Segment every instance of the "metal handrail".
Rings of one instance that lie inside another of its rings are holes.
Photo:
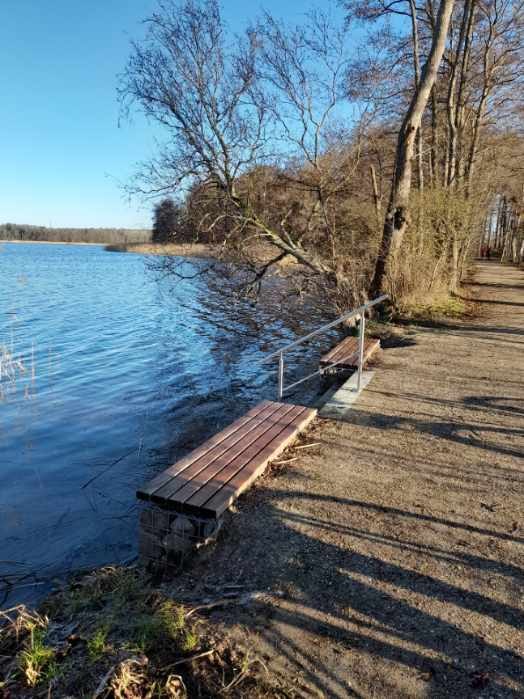
[[[278,399],[281,400],[285,392],[312,378],[317,375],[321,375],[325,370],[337,365],[340,362],[335,362],[327,367],[321,368],[315,372],[293,383],[286,387],[284,385],[284,353],[289,350],[300,345],[314,337],[338,325],[343,322],[357,317],[360,318],[359,329],[359,354],[358,367],[357,390],[360,390],[361,384],[364,349],[365,322],[365,314],[368,309],[388,299],[389,295],[382,295],[341,316],[335,320],[326,324],[265,357],[261,363],[264,363],[276,357],[279,358],[278,391]]]

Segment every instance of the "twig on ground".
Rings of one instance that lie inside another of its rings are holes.
[[[269,601],[272,596],[281,597],[283,593],[275,592],[271,593],[263,592],[254,592],[250,593],[247,593],[240,596],[230,597],[232,596],[223,597],[211,602],[196,606],[187,612],[185,616],[185,620],[198,611],[209,610],[217,607],[235,604],[247,604],[253,601]]]
[[[298,460],[298,457],[294,457],[287,459],[273,462],[273,465],[281,465],[285,464]]]
[[[102,678],[92,696],[92,699],[98,699],[99,695],[100,697],[107,687],[107,685],[112,676],[115,672],[119,664],[115,664],[110,668]]]
[[[164,672],[173,668],[180,665],[199,659],[207,657],[211,655],[215,652],[215,649],[209,649],[211,650],[204,651],[185,658],[180,659],[160,669],[161,672]]]
[[[315,442],[317,443],[312,443],[300,445],[295,446],[294,448],[298,450],[303,449],[309,448],[317,446],[319,446],[322,444],[319,442]]]
[[[247,670],[241,672],[235,677],[233,679],[230,683],[221,690],[221,693],[224,693],[228,691],[238,684],[247,676],[248,672]]]

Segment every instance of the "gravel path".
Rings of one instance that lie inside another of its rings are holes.
[[[321,446],[295,452],[300,458],[264,478],[238,503],[238,509],[229,516],[218,546],[201,555],[181,582],[198,588],[237,581],[250,590],[269,590],[272,602],[215,611],[212,618],[243,637],[266,658],[267,669],[293,683],[299,696],[358,697],[522,697],[524,693],[524,527],[524,272],[492,262],[478,265],[474,284],[466,288],[479,302],[482,318],[430,329],[418,327],[407,329],[403,346],[382,351],[373,381],[356,404],[351,424],[318,419],[305,439]]]

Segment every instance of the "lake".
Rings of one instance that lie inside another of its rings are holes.
[[[101,246],[46,244],[1,244],[0,253],[0,354],[2,361],[0,388],[0,603],[34,602],[71,571],[132,559],[136,555],[138,507],[134,492],[138,486],[263,398],[276,398],[276,365],[259,363],[263,356],[324,322],[318,312],[291,310],[285,317],[280,302],[269,293],[258,305],[231,298],[201,275],[183,281],[161,273],[146,256],[107,252]],[[318,347],[292,352],[288,359],[289,382],[309,371],[317,356]],[[195,259],[185,265],[193,274],[204,264]]]

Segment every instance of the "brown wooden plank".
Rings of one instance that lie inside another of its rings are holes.
[[[321,357],[321,361],[331,361],[332,356],[333,357],[340,345],[341,344],[338,344]]]
[[[248,424],[270,405],[275,405],[270,401],[262,401],[243,416],[215,435],[198,448],[192,451],[185,457],[169,467],[151,480],[137,491],[137,496],[143,499],[148,499],[156,491],[196,460],[204,456],[208,451],[224,442],[225,440],[243,428],[248,426]]]
[[[335,348],[338,351],[333,355],[333,350],[329,353],[323,356],[320,361],[320,366],[328,366],[334,364],[339,368],[353,368],[358,365],[359,350],[358,349],[358,338],[345,338],[353,341],[350,345],[344,341]],[[366,339],[364,343],[364,363],[368,360],[376,350],[380,348],[380,341],[376,339]],[[347,351],[351,345],[357,347],[352,351]]]
[[[167,500],[173,499],[178,490],[198,475],[211,464],[223,457],[227,459],[231,451],[244,442],[254,431],[257,435],[261,426],[265,425],[265,421],[273,415],[279,412],[285,404],[274,402],[269,402],[265,409],[258,413],[254,419],[244,425],[237,431],[224,440],[218,445],[209,450],[201,457],[193,462],[151,495],[153,501],[163,502]]]
[[[344,340],[338,345],[334,348],[331,354],[330,360],[333,361],[349,354],[353,354],[358,348],[358,339],[353,337],[349,337]]]
[[[333,362],[337,357],[350,352],[354,352],[358,347],[358,343],[357,338],[349,336],[340,342],[340,343],[330,350],[327,354],[322,357],[322,361],[326,361]]]
[[[252,458],[240,469],[230,477],[228,481],[205,502],[202,501],[204,493],[199,493],[199,505],[201,512],[207,516],[217,517],[262,473],[270,462],[276,458],[297,436],[299,429],[304,429],[302,423],[305,419],[306,424],[313,418],[316,411],[310,416],[311,409],[300,406],[296,406],[293,419],[279,430],[274,430],[271,438],[261,450],[252,453]],[[189,503],[196,504],[191,499]]]
[[[159,488],[149,496],[153,501],[164,501],[172,498],[177,491],[209,465],[225,454],[229,454],[230,450],[243,441],[253,431],[258,429],[269,418],[275,413],[280,411],[284,404],[273,402],[269,402],[257,415],[223,440],[219,444],[207,449],[200,457],[191,460],[190,464],[181,469]],[[205,448],[213,438],[204,443]]]
[[[303,408],[291,423],[285,426],[281,432],[240,471],[235,474],[215,495],[202,506],[202,511],[204,515],[217,517],[225,511],[239,495],[249,487],[264,471],[270,461],[275,459],[289,444],[293,442],[299,432],[305,429],[314,418],[317,410],[308,408]]]
[[[347,365],[352,366],[356,363],[358,363],[359,350],[354,348],[350,348],[347,350],[344,349],[331,359],[330,363],[335,364],[339,366]],[[364,354],[365,356],[365,349]]]
[[[339,361],[344,359],[345,357],[350,356],[357,352],[358,352],[358,339],[353,337],[348,337],[335,348],[332,355],[331,360],[333,362]]]
[[[200,507],[210,499],[219,490],[248,464],[273,441],[288,426],[303,412],[304,407],[290,405],[287,412],[268,420],[265,432],[250,444],[246,444],[246,448],[234,458],[211,479],[200,487],[195,489],[193,495],[185,500],[192,506]]]
[[[371,339],[366,341],[364,346],[363,365],[367,362],[376,351],[380,349],[380,340],[376,339]],[[356,357],[354,366],[358,366],[358,352]]]
[[[240,466],[250,460],[244,456],[246,451],[266,438],[266,433],[270,432],[274,425],[284,425],[289,422],[288,415],[292,410],[294,406],[286,404],[280,404],[280,408],[267,417],[254,429],[245,435],[234,445],[208,463],[198,471],[191,468],[185,471],[160,491],[155,494],[153,498],[177,500],[180,504],[190,500],[193,505],[198,505],[194,497],[200,489],[205,488],[209,494],[204,501],[223,484],[222,472],[230,469],[232,464]],[[258,449],[262,448],[266,442],[264,442]]]

